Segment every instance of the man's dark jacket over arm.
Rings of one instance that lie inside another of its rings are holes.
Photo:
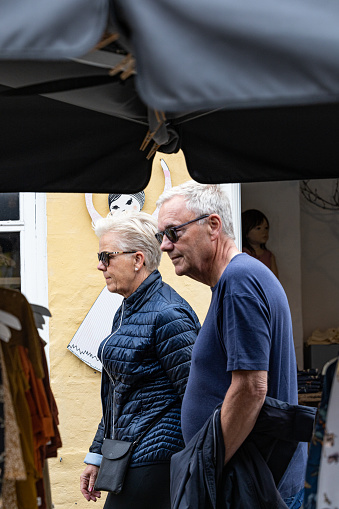
[[[172,509],[287,509],[276,487],[294,453],[299,442],[307,442],[311,439],[316,408],[297,405],[291,405],[267,396],[253,431],[224,468],[225,451],[220,419],[221,404],[197,434],[193,437],[184,450],[171,457],[171,491]]]

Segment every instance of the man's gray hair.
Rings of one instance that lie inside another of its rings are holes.
[[[144,212],[124,211],[118,211],[108,214],[107,217],[99,219],[93,226],[95,233],[99,238],[105,234],[115,234],[117,243],[116,249],[124,251],[142,251],[145,257],[145,265],[148,270],[153,271],[159,267],[162,253],[158,242],[154,236],[157,231],[157,222],[152,216]]]
[[[202,215],[215,213],[219,215],[221,219],[223,232],[230,238],[235,240],[232,217],[232,213],[229,198],[225,190],[218,184],[214,185],[206,184],[201,184],[192,180],[180,185],[173,187],[162,194],[157,201],[157,206],[160,207],[167,201],[177,196],[182,196],[185,200],[187,209],[193,212],[198,216]]]

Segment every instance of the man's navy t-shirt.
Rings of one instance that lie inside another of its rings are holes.
[[[215,407],[222,402],[231,383],[232,370],[263,370],[268,372],[268,390],[267,395],[292,404],[298,404],[297,381],[297,372],[290,311],[286,295],[279,281],[267,267],[256,259],[245,254],[238,254],[229,263],[217,284],[212,289],[212,299],[208,312],[193,349],[191,369],[182,407],[182,430],[186,445],[212,413]],[[279,486],[279,490],[283,498],[294,495],[303,487],[306,462],[306,444],[300,444]]]

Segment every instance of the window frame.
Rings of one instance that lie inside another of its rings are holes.
[[[19,220],[0,221],[0,232],[20,232],[20,265],[21,291],[30,303],[37,304],[48,308],[48,278],[47,255],[47,226],[46,203],[46,193],[19,193]],[[42,330],[39,329],[40,336],[48,343],[49,338],[48,329],[48,318],[44,317],[46,322]]]
[[[221,184],[221,187],[227,192],[231,205],[233,226],[235,237],[235,243],[240,252],[242,250],[241,225],[241,185],[238,183],[230,183],[228,184]]]

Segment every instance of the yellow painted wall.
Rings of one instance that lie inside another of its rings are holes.
[[[59,451],[58,457],[49,460],[53,504],[55,509],[86,508],[88,503],[81,494],[79,488],[79,477],[85,466],[83,460],[91,443],[101,416],[100,389],[100,373],[95,371],[67,350],[67,346],[104,286],[103,276],[96,268],[97,262],[98,240],[91,227],[91,219],[87,211],[84,194],[47,194],[47,210],[48,232],[47,238],[48,264],[49,308],[52,314],[50,322],[50,366],[51,386],[59,408],[60,430],[63,446]],[[164,254],[160,267],[163,279],[177,290],[194,308],[202,322],[206,314],[210,299],[210,289],[188,278],[176,276],[168,256]],[[164,186],[164,178],[158,153],[154,161],[151,180],[145,191],[146,200],[142,211],[152,213],[155,209],[155,203]],[[173,186],[190,179],[182,153],[170,155],[160,154],[170,168]],[[107,198],[112,189],[107,189],[107,194],[93,196],[94,206],[103,217],[109,212]],[[104,499],[96,503],[97,508],[103,507]]]

